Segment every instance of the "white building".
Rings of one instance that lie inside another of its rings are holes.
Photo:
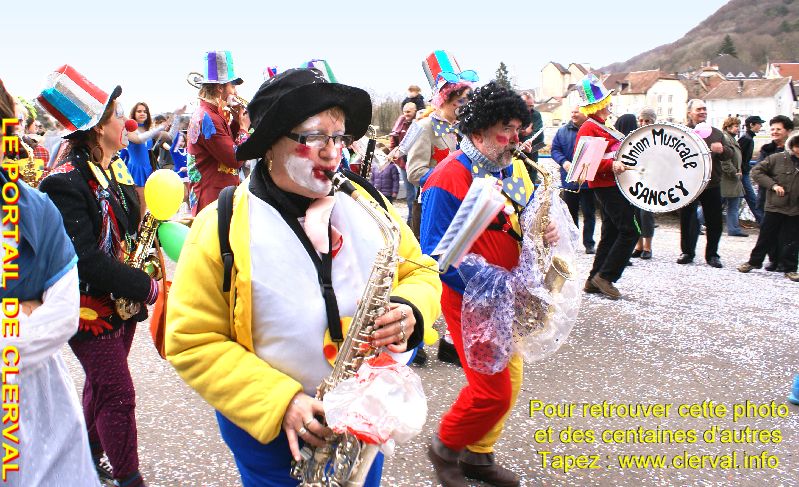
[[[658,70],[650,70],[625,73],[615,73],[607,76],[602,80],[606,88],[614,90],[613,107],[613,114],[617,117],[626,113],[638,114],[643,107],[650,107],[656,110],[658,121],[684,123],[688,97],[688,93],[685,86],[677,77]]]
[[[790,78],[777,78],[775,79],[766,79],[727,81],[721,83],[705,96],[708,112],[708,122],[717,127],[721,127],[724,119],[729,116],[737,116],[741,118],[752,115],[757,115],[767,120],[776,115],[784,115],[792,117],[796,99]]]

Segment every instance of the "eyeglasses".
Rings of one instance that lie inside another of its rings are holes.
[[[125,117],[125,111],[122,105],[120,105],[122,104],[117,102],[115,106],[115,110],[114,114],[116,118],[121,119]]]
[[[340,147],[347,146],[352,143],[353,139],[352,135],[338,135],[314,134],[304,135],[292,133],[291,132],[285,135],[288,138],[297,142],[314,148],[321,149],[327,146],[328,141],[332,140],[335,147]]]
[[[462,80],[464,81],[475,82],[479,81],[479,78],[475,70],[466,70],[458,74],[450,72],[442,72],[438,74],[436,78],[436,83],[442,79],[450,83],[456,83]]]

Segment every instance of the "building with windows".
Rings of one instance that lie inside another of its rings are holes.
[[[708,122],[719,128],[727,116],[737,116],[742,119],[750,115],[757,115],[767,120],[776,115],[785,115],[792,118],[797,98],[792,87],[790,78],[733,80],[723,82],[713,89],[704,97],[708,110]]]
[[[684,123],[688,96],[688,92],[685,85],[676,76],[657,70],[650,70],[622,73],[613,73],[603,78],[603,82],[606,87],[614,90],[613,111],[615,116],[627,113],[637,114],[643,107],[650,107],[656,110],[659,121]]]

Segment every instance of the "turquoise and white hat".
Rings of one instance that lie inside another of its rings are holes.
[[[204,71],[204,78],[202,83],[224,84],[229,82],[235,85],[240,85],[244,81],[240,78],[236,77],[231,52],[229,51],[209,51],[205,54]]]

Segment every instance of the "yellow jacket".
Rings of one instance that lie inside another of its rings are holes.
[[[260,442],[268,443],[279,434],[283,417],[290,400],[303,388],[298,381],[272,367],[254,353],[252,326],[252,305],[249,211],[249,194],[245,182],[236,189],[230,231],[231,248],[235,256],[231,293],[222,293],[222,278],[223,268],[218,237],[217,203],[211,204],[198,215],[185,242],[170,292],[165,339],[166,356],[181,377],[213,407]],[[399,264],[392,295],[413,303],[421,313],[426,324],[434,322],[440,314],[441,283],[436,273],[404,260]],[[389,205],[388,212],[401,226],[400,256],[436,269],[435,260],[422,254],[418,241],[393,207]]]

